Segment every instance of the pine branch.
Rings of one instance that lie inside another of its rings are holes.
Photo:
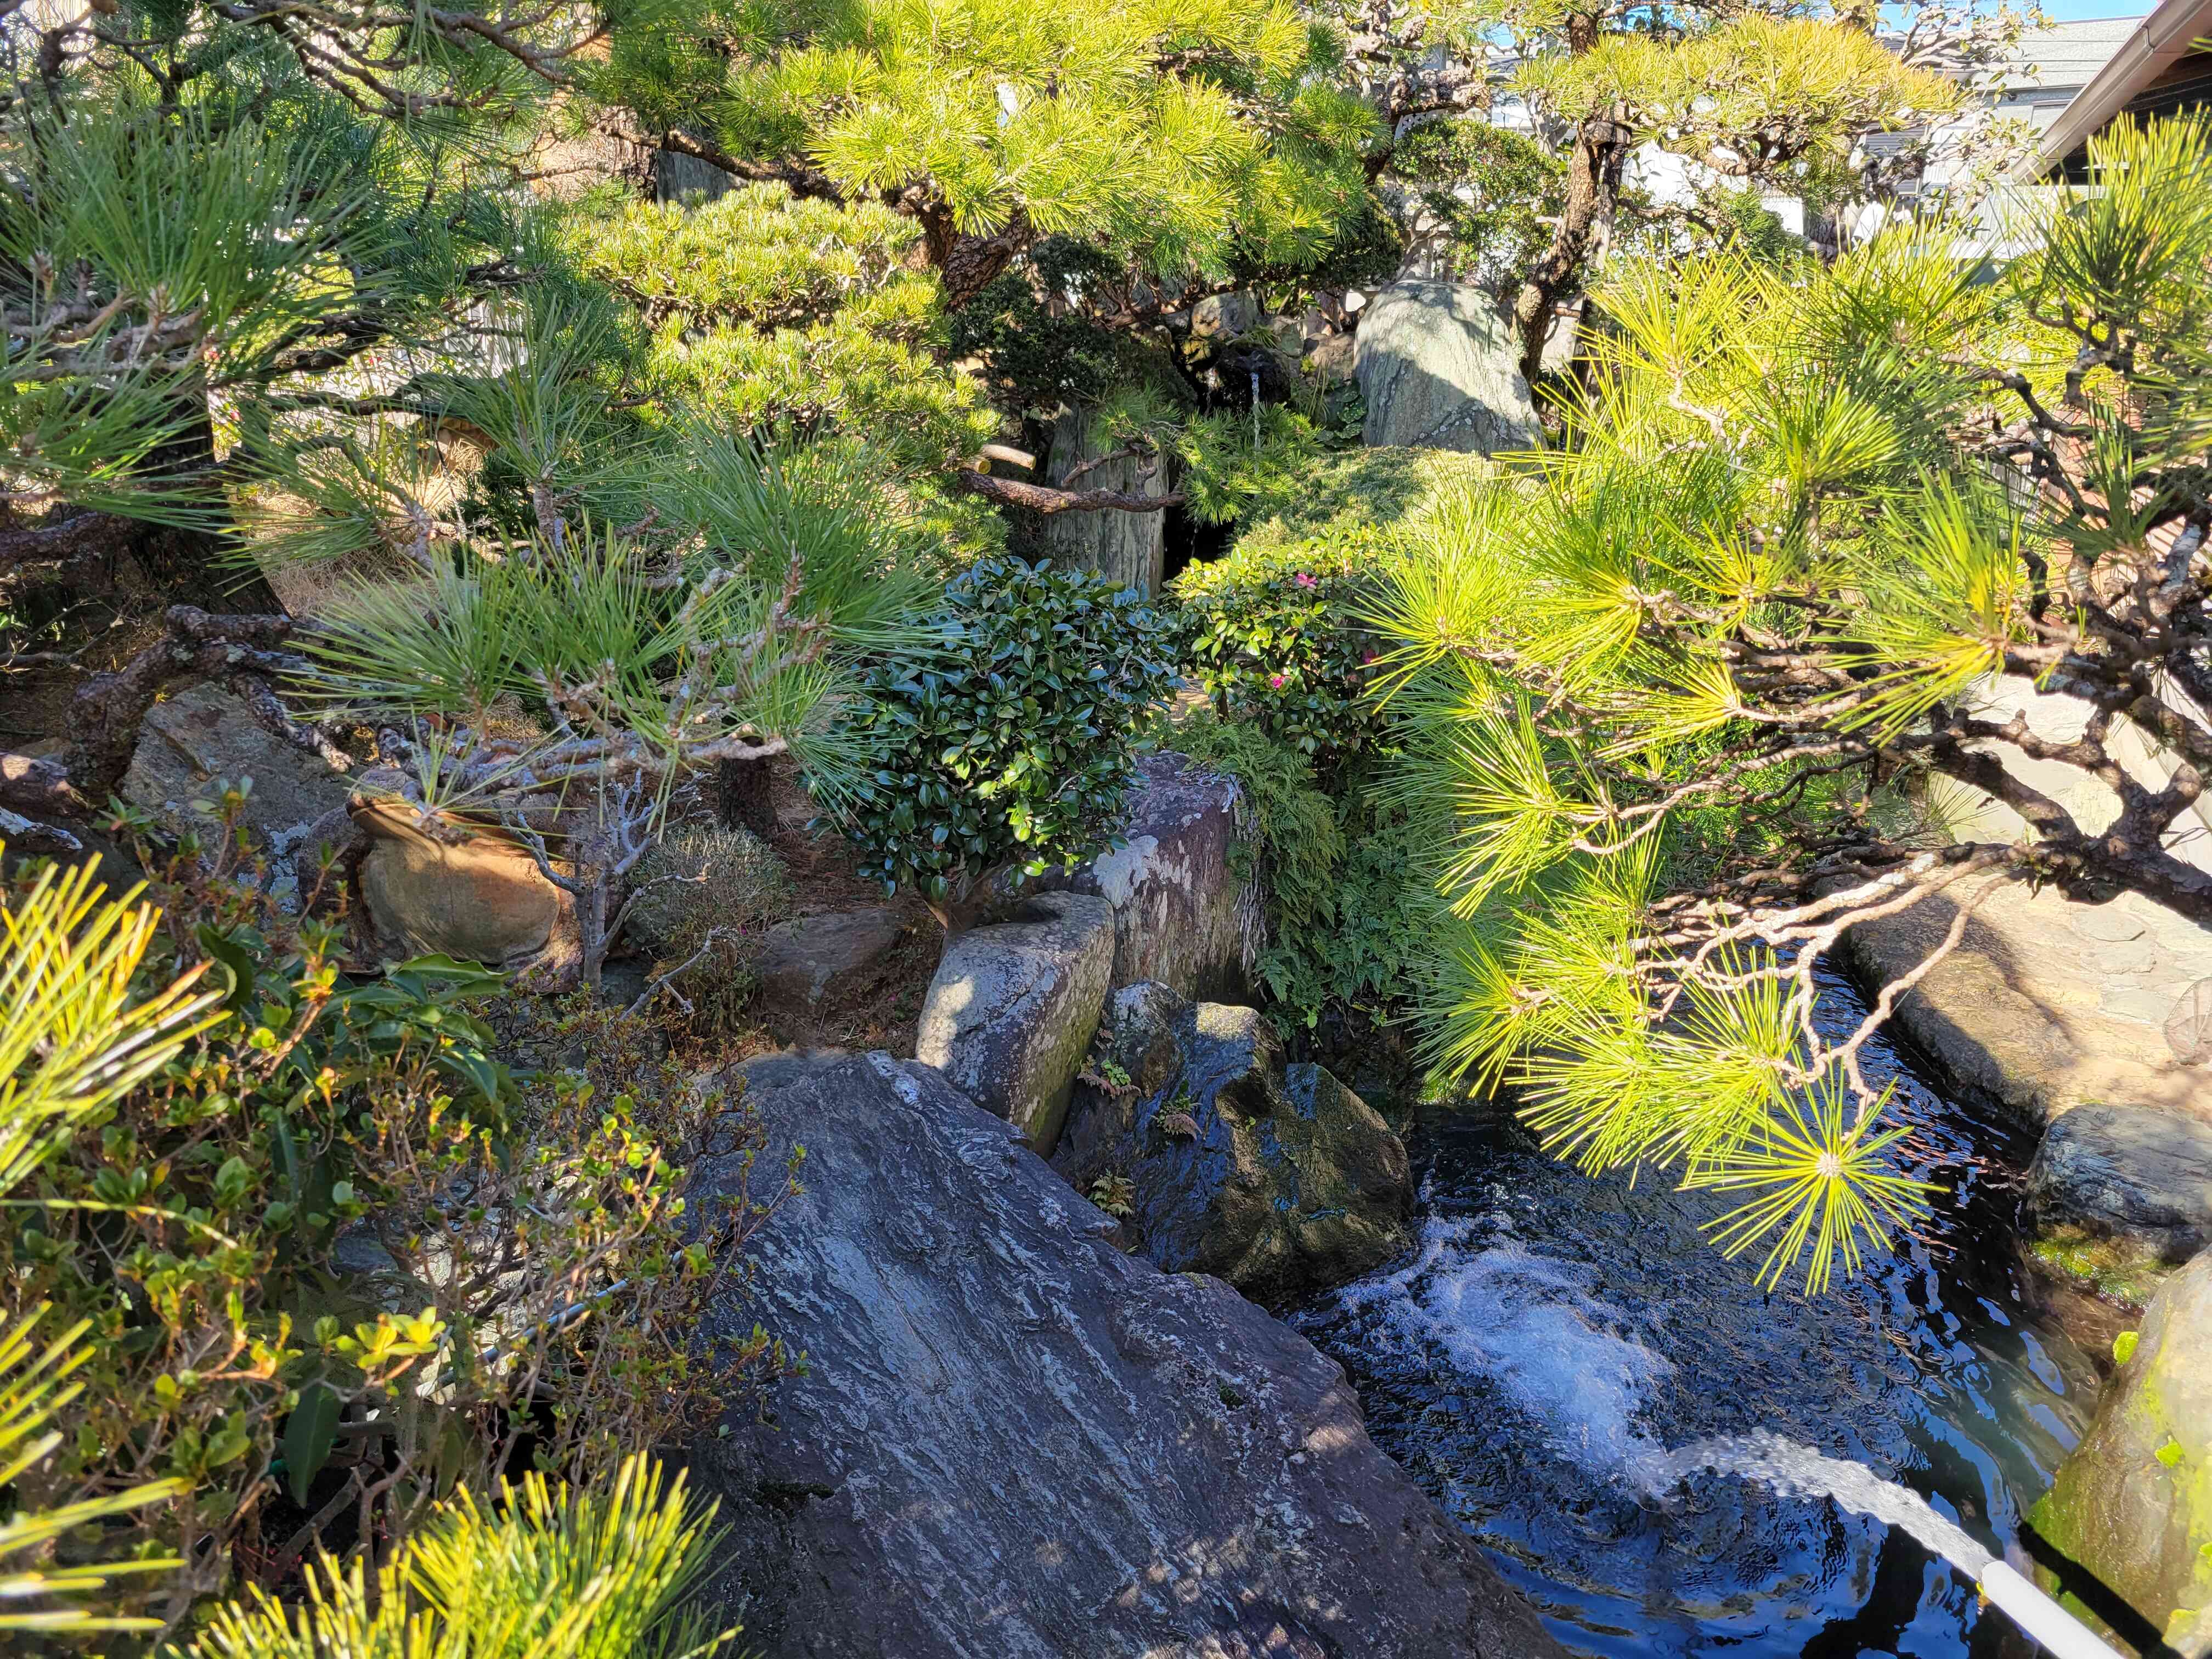
[[[963,471],[953,475],[962,487],[1001,505],[1017,506],[1047,515],[1072,511],[1112,510],[1135,513],[1153,512],[1186,504],[1188,497],[1181,490],[1158,496],[1100,489],[1074,491],[999,478],[976,471]]]

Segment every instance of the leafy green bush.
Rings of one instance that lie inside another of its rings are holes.
[[[1304,935],[1334,921],[1334,878],[1345,848],[1334,804],[1317,783],[1311,764],[1304,756],[1272,738],[1255,722],[1225,720],[1212,711],[1200,708],[1163,731],[1161,742],[1204,767],[1232,776],[1242,787],[1240,839],[1231,855],[1240,878],[1259,879],[1268,896],[1268,930],[1272,941]]]
[[[460,1485],[487,1483],[520,1455],[575,1479],[593,1479],[691,1421],[732,1384],[775,1374],[785,1356],[763,1334],[712,1354],[691,1345],[700,1305],[774,1206],[739,1195],[720,1214],[685,1213],[686,1168],[701,1152],[756,1151],[758,1124],[720,1098],[701,1100],[618,1015],[524,1012],[559,1059],[534,1079],[520,1079],[496,1058],[483,1007],[498,976],[437,957],[356,980],[341,970],[339,927],[278,914],[239,823],[243,792],[219,788],[209,830],[158,856],[140,819],[118,818],[154,879],[118,949],[100,889],[82,878],[52,926],[54,872],[32,864],[0,885],[0,984],[11,990],[0,1055],[0,1146],[23,1150],[10,1200],[21,1221],[0,1233],[0,1328],[46,1309],[57,1331],[88,1326],[71,1397],[54,1402],[52,1455],[13,1473],[15,1498],[34,1510],[112,1501],[155,1480],[178,1482],[177,1496],[106,1518],[103,1549],[179,1558],[174,1574],[139,1573],[113,1587],[117,1609],[173,1626],[241,1565],[279,1583],[316,1548],[401,1537]],[[60,1101],[40,1080],[54,1044],[37,1040],[40,1009],[61,1009],[59,1031],[161,1030],[131,1009],[183,1010],[185,1040]],[[620,1321],[590,1316],[617,1282],[624,1291]]]
[[[1240,875],[1257,875],[1267,896],[1267,937],[1258,969],[1279,1024],[1315,1026],[1325,1006],[1334,1000],[1371,1013],[1386,1013],[1413,991],[1426,910],[1431,904],[1419,834],[1401,817],[1384,816],[1367,796],[1353,790],[1340,803],[1321,788],[1311,766],[1298,751],[1273,738],[1255,720],[1226,720],[1201,709],[1162,732],[1162,744],[1239,781],[1246,815],[1233,856]]]
[[[1014,407],[1047,410],[1059,404],[1095,405],[1131,377],[1143,350],[1125,331],[1112,330],[1094,319],[1083,302],[1089,296],[1107,297],[1111,285],[1126,279],[1125,265],[1099,248],[1066,238],[1053,238],[1039,244],[951,317],[948,337],[953,358],[979,360],[988,383]]]
[[[1136,593],[1095,574],[1007,558],[982,561],[946,587],[940,653],[923,661],[892,661],[874,670],[858,734],[876,758],[842,816],[846,832],[866,854],[861,871],[892,892],[911,886],[951,930],[994,876],[1012,868],[1030,875],[1100,848],[1111,831],[1128,779],[1134,735],[1174,683],[1165,621]]]
[[[1220,560],[1189,566],[1171,586],[1180,651],[1193,677],[1226,717],[1250,720],[1310,762],[1324,779],[1373,747],[1382,720],[1366,693],[1378,647],[1359,617],[1370,601],[1370,576],[1388,544],[1378,531],[1354,528],[1298,542],[1242,544]]]

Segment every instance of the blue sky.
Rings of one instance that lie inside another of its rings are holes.
[[[2044,0],[2043,9],[2054,21],[2065,21],[2145,15],[2152,8],[2142,0]]]

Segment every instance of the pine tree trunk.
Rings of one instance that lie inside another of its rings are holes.
[[[742,828],[765,840],[772,836],[777,826],[773,787],[774,776],[772,757],[755,760],[734,759],[720,762],[716,775],[718,814],[726,827]]]
[[[1585,119],[1579,127],[1566,171],[1565,202],[1552,243],[1523,282],[1516,296],[1512,315],[1522,341],[1522,374],[1533,388],[1538,382],[1544,348],[1560,300],[1575,290],[1589,260],[1599,252],[1610,231],[1633,132],[1613,117],[1619,111]],[[1570,56],[1579,58],[1595,50],[1601,37],[1598,15],[1575,12],[1565,19]]]
[[[1567,167],[1565,198],[1553,242],[1522,284],[1514,301],[1514,321],[1522,338],[1522,373],[1533,386],[1540,375],[1544,349],[1559,301],[1578,288],[1588,263],[1601,248],[1612,221],[1633,134],[1629,127],[1607,116],[1585,120],[1579,131]]]
[[[1149,600],[1158,597],[1163,580],[1164,557],[1164,513],[1061,513],[1047,520],[1043,536],[1057,564],[1102,574],[1118,586],[1133,588]],[[1164,497],[1169,494],[1164,458],[1153,458],[1150,474],[1144,471],[1146,463],[1133,456],[1104,461],[1069,482],[1074,470],[1107,453],[1087,410],[1064,413],[1054,425],[1047,471],[1047,482],[1071,488],[1106,489],[1136,495]]]

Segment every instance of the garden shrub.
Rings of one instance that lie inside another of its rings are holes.
[[[686,1168],[708,1150],[750,1159],[763,1137],[739,1102],[689,1096],[671,1062],[652,1062],[637,1024],[609,1012],[527,1012],[568,1062],[526,1078],[501,1063],[484,1017],[497,975],[438,957],[356,979],[343,971],[337,926],[283,915],[266,898],[268,869],[240,830],[244,792],[216,787],[208,831],[157,854],[147,821],[125,814],[113,823],[151,873],[142,956],[112,966],[142,1006],[190,976],[220,994],[211,1023],[153,1073],[40,1139],[9,1200],[22,1219],[0,1235],[0,1328],[46,1306],[54,1330],[89,1322],[80,1390],[55,1414],[56,1455],[17,1476],[15,1498],[34,1510],[108,1498],[158,1479],[181,1482],[183,1495],[108,1519],[102,1548],[182,1558],[177,1572],[135,1574],[111,1587],[119,1607],[173,1625],[238,1572],[278,1585],[315,1551],[401,1538],[455,1489],[531,1464],[587,1480],[667,1437],[738,1386],[775,1374],[787,1358],[763,1334],[716,1354],[693,1346],[702,1300],[743,1267],[744,1243],[793,1185],[784,1171],[763,1204],[744,1194],[713,1216],[685,1212]],[[0,883],[2,977],[20,983],[25,916],[52,867],[32,863]],[[88,985],[67,939],[47,942],[32,973],[82,1000]],[[13,1042],[33,999],[10,999],[0,1118],[16,1112],[27,1056]],[[381,1272],[340,1278],[341,1235],[349,1266],[380,1253]],[[620,1283],[620,1317],[596,1317],[599,1297]]]
[[[1253,720],[1228,720],[1200,709],[1165,729],[1160,741],[1204,766],[1233,775],[1243,788],[1245,817],[1232,858],[1240,876],[1257,876],[1267,896],[1267,938],[1257,967],[1278,1024],[1314,1027],[1332,1000],[1378,1015],[1410,993],[1429,896],[1421,834],[1355,788],[1339,802],[1321,788],[1310,763]]]
[[[682,1473],[669,1480],[642,1457],[625,1461],[605,1487],[559,1492],[535,1473],[487,1505],[464,1487],[369,1575],[322,1563],[309,1575],[307,1606],[294,1608],[255,1588],[248,1600],[218,1609],[187,1659],[322,1659],[331,1653],[396,1659],[703,1659],[724,1649],[738,1631],[710,1632],[684,1602],[709,1567],[713,1510],[687,1504]]]
[[[860,872],[893,893],[912,887],[948,929],[959,926],[993,878],[1011,871],[1030,876],[1101,849],[1111,835],[1128,781],[1135,735],[1173,687],[1174,672],[1165,620],[1137,593],[1097,574],[1008,558],[981,561],[945,588],[940,650],[925,660],[887,662],[873,670],[858,733],[874,763],[842,812],[843,827],[866,855]]]
[[[1389,545],[1379,531],[1357,527],[1295,542],[1242,542],[1222,559],[1189,566],[1171,586],[1179,646],[1191,675],[1224,717],[1254,720],[1267,734],[1304,756],[1327,783],[1347,763],[1369,752],[1382,731],[1382,718],[1366,694],[1378,646],[1360,617],[1372,599],[1371,574]]]
[[[763,839],[743,829],[687,823],[650,850],[637,868],[629,926],[634,935],[653,952],[673,993],[683,999],[691,1024],[706,1034],[726,1034],[735,1030],[757,982],[757,966],[768,927],[790,915],[795,890],[780,858]]]
[[[1310,762],[1252,722],[1224,720],[1212,710],[1198,709],[1166,729],[1161,741],[1200,765],[1236,778],[1242,789],[1239,841],[1231,855],[1239,878],[1259,880],[1268,896],[1268,929],[1271,941],[1298,937],[1328,925],[1334,920],[1334,880],[1344,848],[1335,805],[1317,783]]]

